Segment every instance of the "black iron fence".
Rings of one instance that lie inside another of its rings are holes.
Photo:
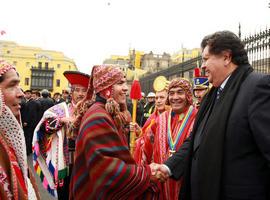
[[[245,47],[248,53],[249,61],[252,66],[254,70],[262,73],[269,74],[270,72],[270,29],[266,29],[247,37],[243,39],[244,44],[245,42]],[[170,67],[164,70],[154,73],[146,75],[140,79],[141,87],[143,92],[147,93],[153,90],[153,83],[156,77],[160,76],[164,76],[169,80],[178,77],[183,77],[187,78],[191,80],[193,77],[193,69],[198,66],[201,66],[201,56],[195,58],[179,64]]]
[[[160,76],[164,76],[168,79],[166,80],[172,80],[173,78],[180,77],[184,77],[190,79],[194,78],[193,77],[193,69],[196,67],[201,65],[201,57],[198,57],[194,58],[185,62],[172,66],[168,68],[149,75],[147,75],[142,78],[140,78],[140,82],[141,86],[143,92],[147,93],[151,91],[153,91],[153,83],[156,77]]]
[[[245,44],[246,50],[247,50],[250,63],[253,66],[254,70],[262,73],[269,74],[270,72],[270,29],[266,29],[264,30],[247,37],[242,40]]]

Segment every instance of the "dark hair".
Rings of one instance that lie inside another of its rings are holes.
[[[4,75],[5,75],[4,73],[1,77],[0,75],[0,82],[1,84],[4,80]]]
[[[31,93],[36,95],[39,96],[40,96],[40,92],[36,90],[32,90],[32,92]]]
[[[5,77],[5,73],[1,76],[0,77],[0,83],[2,83],[4,81]],[[19,78],[19,73],[15,70],[17,75],[18,75]]]
[[[28,93],[26,92],[31,93],[32,93],[32,90],[25,90],[24,93]]]
[[[216,55],[220,54],[224,51],[229,50],[231,53],[232,58],[232,62],[237,65],[245,64],[249,64],[247,53],[244,47],[245,47],[244,43],[242,43],[242,42],[237,35],[229,31],[220,31],[204,37],[201,43],[201,48],[203,49],[207,46],[209,46],[209,53]]]

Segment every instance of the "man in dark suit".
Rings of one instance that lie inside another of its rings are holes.
[[[156,165],[155,170],[164,171],[163,175],[158,171],[155,173],[164,179],[164,174],[175,179],[183,178],[183,185],[179,197],[182,200],[263,200],[270,199],[270,120],[270,76],[259,74],[254,72],[248,61],[247,53],[240,39],[234,33],[227,31],[222,31],[206,36],[202,41],[201,45],[202,49],[203,67],[210,82],[213,86],[209,93],[203,100],[195,122],[192,135],[188,138],[179,150],[162,165]]]

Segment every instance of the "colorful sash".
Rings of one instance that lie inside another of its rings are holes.
[[[177,133],[174,140],[172,133],[171,126],[171,117],[172,115],[171,110],[169,113],[167,127],[167,135],[169,147],[170,156],[176,151],[175,147],[177,146],[179,142],[183,132],[185,129],[192,113],[194,109],[193,106],[190,106],[180,126],[177,131]]]

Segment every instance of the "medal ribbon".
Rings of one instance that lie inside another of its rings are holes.
[[[194,108],[192,107],[194,106],[190,106],[187,113],[186,113],[185,117],[182,122],[178,132],[176,136],[175,141],[173,139],[171,128],[171,112],[170,110],[168,121],[168,126],[167,124],[168,128],[167,128],[168,130],[167,132],[168,136],[168,142],[170,149],[170,150],[174,151],[175,150],[175,146],[177,146],[177,145],[180,140],[182,134],[192,113]]]

